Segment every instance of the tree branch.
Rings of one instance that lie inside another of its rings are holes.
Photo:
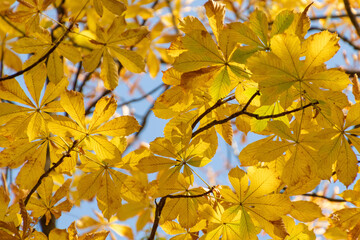
[[[29,193],[26,197],[24,202],[25,206],[27,205],[32,195],[37,189],[41,184],[43,178],[44,179],[46,177],[63,162],[66,157],[70,157],[70,152],[77,146],[78,142],[79,141],[75,140],[72,145],[63,155],[55,164],[44,173],[42,174],[35,185],[30,191]]]
[[[140,101],[144,99],[148,96],[160,89],[162,87],[166,85],[162,83],[162,84],[159,85],[147,93],[145,94],[141,97],[132,99],[128,101],[122,103],[118,105],[118,108],[131,103]]]
[[[199,129],[192,134],[192,138],[194,137],[201,132],[206,130],[216,125],[225,123],[226,122],[241,115],[246,115],[250,117],[256,118],[258,120],[268,119],[272,118],[276,118],[280,117],[296,112],[315,105],[319,103],[320,102],[316,101],[295,109],[276,114],[267,115],[261,116],[257,114],[251,113],[246,111],[245,107],[240,111],[235,113],[224,119],[220,120],[215,120],[211,122],[203,127]]]
[[[199,121],[201,121],[201,119],[202,119],[213,110],[219,107],[223,104],[236,98],[234,97],[236,96],[232,96],[227,99],[223,100],[224,99],[219,99],[216,103],[201,114],[193,123],[191,127],[193,128],[191,129],[194,129]]]
[[[340,14],[338,15],[333,15],[327,16],[329,15],[318,16],[310,17],[310,20],[314,20],[327,19],[332,19],[343,18],[348,17],[348,14]],[[360,16],[360,14],[353,14],[356,16]]]
[[[91,108],[95,106],[98,101],[103,97],[110,93],[112,91],[110,90],[105,90],[101,95],[90,104],[87,108],[85,112],[85,115],[89,115],[87,114],[91,113]]]
[[[228,118],[221,120],[215,120],[203,127],[199,129],[192,134],[192,138],[194,137],[201,132],[206,130],[213,126],[218,124],[224,123],[230,120],[232,118],[228,119],[229,117]],[[259,90],[252,95],[248,101],[244,106],[240,112],[235,113],[235,114],[240,113],[242,113],[246,111],[249,106],[256,96],[259,96],[260,94]],[[193,123],[192,128],[193,126],[195,127],[196,123],[195,126]],[[230,117],[234,115],[233,113]],[[222,122],[220,123],[220,121],[224,121],[224,122]],[[201,117],[203,114],[199,116]],[[206,112],[205,116],[207,114]],[[197,120],[196,118],[195,122]],[[216,104],[213,106],[214,107]],[[223,120],[227,120],[225,121]],[[218,121],[219,123],[217,123]]]
[[[346,200],[342,199],[337,199],[324,196],[320,195],[315,194],[317,193],[305,193],[307,194],[302,194],[302,196],[312,197],[321,198],[325,199],[332,202],[347,202]]]
[[[354,26],[357,33],[358,37],[360,37],[360,27],[357,21],[356,17],[353,13],[351,9],[351,7],[349,1],[350,0],[343,0],[345,7],[345,9],[353,25]]]
[[[215,187],[211,187],[210,190],[207,191],[201,194],[195,195],[169,195],[162,197],[161,198],[159,203],[158,204],[155,202],[156,204],[155,217],[151,232],[150,237],[149,236],[148,240],[154,240],[155,236],[159,223],[159,222],[164,205],[165,207],[166,199],[169,198],[173,198],[171,199],[180,198],[197,198],[205,196],[213,192],[214,188]]]
[[[78,78],[80,74],[82,66],[82,61],[80,61],[78,66],[74,81],[73,82],[73,88],[71,88],[75,91],[77,86]]]

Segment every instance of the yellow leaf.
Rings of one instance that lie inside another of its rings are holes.
[[[150,173],[159,171],[161,170],[170,168],[170,167],[175,165],[176,162],[170,159],[166,158],[159,157],[155,156],[148,156],[150,157],[146,157],[140,160],[137,166],[140,170],[146,173]]]
[[[163,230],[168,234],[173,235],[177,234],[184,233],[186,232],[184,228],[178,223],[173,221],[166,221],[160,225]]]
[[[225,4],[219,2],[215,2],[212,0],[208,0],[204,5],[206,12],[207,17],[208,17],[211,28],[217,40],[219,41],[219,36],[220,32],[223,28],[223,22],[225,18]]]
[[[20,86],[18,82],[14,79],[4,81],[0,82],[0,93],[1,99],[18,102],[32,107],[35,107],[31,100],[27,97],[25,93]]]
[[[101,160],[112,159],[119,161],[121,160],[121,154],[119,150],[115,145],[110,142],[105,138],[97,135],[91,135],[93,136],[89,136],[86,140],[90,142],[89,143],[91,147],[96,153],[97,155]]]
[[[51,133],[52,133],[59,136],[65,137],[74,137],[79,138],[85,135],[87,133],[80,126],[70,119],[66,117],[62,116],[54,116],[54,121],[49,121],[47,125]]]
[[[29,141],[32,141],[39,137],[42,133],[46,132],[46,124],[44,120],[44,118],[41,113],[37,112],[34,112],[34,113],[30,115],[30,119],[29,124],[27,130],[27,134],[29,138]]]
[[[47,148],[47,144],[42,144],[33,154],[21,169],[16,178],[16,182],[22,190],[23,189],[30,189],[35,186],[40,177],[44,172],[45,163],[46,163]]]
[[[124,3],[117,0],[102,0],[102,2],[105,8],[109,10],[111,12],[117,15],[121,16],[126,9],[127,9],[125,4]]]
[[[356,177],[358,172],[358,168],[357,164],[358,164],[357,158],[355,154],[347,140],[343,138],[342,140],[343,142],[341,146],[340,152],[340,156],[337,161],[336,168],[336,172],[337,176],[342,183],[347,187],[354,181]]]
[[[66,43],[62,42],[63,43],[60,43],[56,50],[63,56],[68,59],[74,64],[75,64],[80,61],[81,61],[81,55],[77,48],[76,48],[71,44]]]
[[[284,10],[277,15],[273,23],[270,36],[271,38],[276,35],[279,34],[283,33],[292,23],[294,21],[294,17],[295,15],[292,11],[288,10]]]
[[[229,24],[229,28],[235,41],[247,45],[257,47],[259,46],[264,47],[264,45],[259,38],[249,26],[243,23],[238,22],[234,22]]]
[[[83,59],[83,64],[85,71],[89,72],[93,72],[98,66],[105,49],[103,46],[102,48],[94,49],[90,54],[86,55]]]
[[[103,9],[102,5],[101,0],[93,0],[93,5],[97,13],[101,18],[103,14]]]
[[[60,96],[62,92],[64,92],[68,84],[68,80],[65,78],[63,78],[59,83],[55,85],[54,83],[50,82],[48,84],[45,90],[44,96],[43,96],[40,107],[42,107],[47,104],[51,102],[55,99]]]
[[[323,31],[312,35],[304,41],[302,48],[305,49],[305,58],[304,69],[308,69],[311,67],[316,67],[332,58],[339,49],[340,47],[338,43],[339,39],[336,33],[331,33],[327,31]]]
[[[93,129],[96,129],[102,124],[107,121],[110,117],[112,117],[115,112],[117,107],[116,102],[116,101],[113,97],[111,98],[107,97],[103,97],[96,103],[94,112],[89,125],[89,129],[90,133]]]
[[[86,129],[85,120],[85,111],[83,99],[83,95],[81,93],[73,91],[65,91],[61,96],[60,102],[65,111],[69,114],[71,118],[75,120],[83,129]]]
[[[78,193],[78,198],[79,200],[86,199],[90,199],[95,196],[101,187],[103,171],[103,169],[100,169],[100,170],[87,174],[82,175],[80,179],[77,187]]]
[[[113,46],[109,47],[111,54],[113,54],[121,63],[126,69],[134,73],[139,73],[144,72],[145,67],[145,63],[142,57],[137,53],[133,51],[128,50],[119,48],[120,47],[111,47]]]
[[[50,54],[47,60],[47,73],[50,81],[56,84],[58,84],[62,79],[64,74],[63,67],[63,63],[60,57],[57,52],[58,51],[54,51],[54,52]]]
[[[128,226],[117,224],[111,224],[111,229],[116,233],[121,236],[125,237],[129,239],[134,239],[133,233],[132,229]]]
[[[114,119],[106,123],[95,130],[90,132],[92,133],[90,134],[100,134],[110,136],[126,136],[131,134],[139,130],[140,126],[135,118],[131,116],[122,116]]]
[[[144,26],[140,27],[139,28],[126,30],[126,31],[120,34],[109,39],[109,43],[114,44],[118,44],[126,46],[132,46],[137,44],[149,34],[149,30]]]
[[[110,219],[117,211],[120,208],[121,204],[121,198],[117,189],[117,187],[114,182],[110,177],[110,176],[106,171],[102,179],[101,186],[96,196],[97,198],[97,203],[99,208],[102,212],[105,218]]]
[[[221,67],[214,77],[210,90],[210,93],[213,99],[216,100],[217,100],[224,97],[229,93],[231,89],[230,84],[231,86],[231,81],[229,77],[228,70],[227,66],[223,67]]]
[[[268,20],[266,15],[264,12],[257,9],[251,13],[249,20],[249,26],[259,37],[262,42],[264,46],[268,46]]]
[[[38,104],[40,103],[40,98],[42,89],[43,89],[47,74],[45,65],[43,64],[39,64],[31,70],[27,72],[24,73],[24,77],[25,83],[35,103]]]
[[[118,72],[118,68],[115,63],[113,59],[110,55],[108,51],[105,50],[103,56],[103,61],[101,65],[101,71],[100,76],[103,81],[104,81],[104,85],[106,89],[112,90],[116,88],[118,84],[118,77],[119,79]]]
[[[314,219],[319,218],[323,216],[321,209],[316,203],[305,201],[294,201],[293,203],[292,201],[292,206],[290,214],[291,216],[300,221],[306,222],[310,222],[316,220]]]

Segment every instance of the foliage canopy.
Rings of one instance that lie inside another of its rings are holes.
[[[271,1],[209,0],[197,10],[195,4],[177,0],[140,0],[136,1],[114,0],[2,0],[0,4],[0,165],[2,176],[0,191],[0,239],[12,240],[19,239],[101,239],[123,237],[130,239],[242,239],[246,240],[257,239],[262,232],[274,239],[315,239],[316,234],[331,239],[357,239],[360,234],[360,182],[357,178],[360,147],[360,88],[357,76],[357,54],[360,29],[354,11],[359,2],[330,0],[307,4],[300,1]],[[62,230],[57,227],[55,221],[76,207],[81,207],[85,201],[95,201],[98,207],[97,220],[85,215]],[[225,146],[240,158],[235,164],[228,162],[224,169],[229,179],[221,180],[207,166],[222,166],[218,152]],[[140,137],[151,113],[167,122],[162,132],[151,131],[152,142],[144,143]],[[343,67],[331,68],[329,62],[340,49],[340,43],[350,45],[354,63],[352,68],[344,51]],[[148,110],[132,108],[132,104],[147,99],[151,105]],[[145,82],[161,79],[162,84],[147,92]],[[123,223],[134,217],[137,223],[131,228]],[[141,93],[140,97],[124,101],[136,91]],[[344,184],[340,194],[336,191],[335,184]],[[153,100],[150,96],[161,89],[161,94]],[[237,152],[238,143],[243,145],[242,151]]]

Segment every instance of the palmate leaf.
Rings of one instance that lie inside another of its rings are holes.
[[[120,46],[133,46],[139,42],[149,34],[149,32],[144,26],[136,29],[129,29],[124,31],[127,25],[124,16],[119,16],[114,19],[112,23],[106,31],[99,26],[97,26],[96,33],[97,40],[91,40],[90,42],[95,45],[95,49],[90,53],[84,57],[84,69],[90,72],[94,71],[98,66],[103,57],[100,76],[103,81],[106,88],[110,90],[115,89],[118,84],[118,68],[116,63],[113,58],[117,58],[124,67],[128,70],[135,73],[140,73],[144,71],[145,65],[143,58],[136,52],[121,48]],[[113,5],[120,4],[117,0],[102,0],[104,4],[106,2]],[[99,0],[94,0],[94,3],[101,1]]]
[[[248,65],[253,74],[251,79],[258,83],[262,94],[262,103],[266,104],[275,102],[284,92],[291,88],[295,88],[299,92],[305,91],[312,99],[316,99],[324,95],[323,89],[328,89],[336,91],[342,91],[349,83],[349,79],[345,73],[336,69],[325,70],[320,66],[326,61],[330,59],[338,50],[338,38],[335,34],[326,31],[318,33],[307,39],[301,44],[300,40],[297,35],[285,34],[278,34],[271,39],[271,52],[260,52],[248,59]],[[305,60],[299,60],[304,52]]]
[[[46,177],[48,178],[43,179],[42,183],[39,187],[37,191],[40,197],[38,198],[34,196],[30,199],[28,207],[32,212],[35,217],[46,216],[46,223],[48,224],[51,219],[52,215],[58,218],[61,216],[61,212],[66,211],[70,211],[73,205],[71,201],[67,199],[61,203],[57,204],[61,199],[68,196],[69,192],[69,188],[72,180],[68,179],[56,192],[53,196],[53,185],[54,187],[53,181],[51,177]]]
[[[218,44],[216,44],[211,35],[206,30],[204,26],[196,19],[189,17],[184,18],[181,22],[181,28],[186,34],[181,40],[181,45],[172,47],[175,49],[182,49],[186,50],[177,57],[173,65],[176,70],[184,73],[212,68],[214,72],[211,78],[211,86],[208,90],[214,101],[224,97],[240,82],[248,78],[248,72],[245,66],[236,62],[232,57],[237,48],[238,38],[234,38],[233,33],[228,29],[224,29],[223,21],[225,8],[222,4],[209,1],[205,5],[210,24],[215,34]]]
[[[242,239],[246,238],[251,239],[256,237],[255,225],[251,219],[252,217],[264,228],[266,232],[272,236],[285,237],[287,234],[284,228],[281,226],[280,221],[282,216],[290,212],[291,207],[290,200],[285,195],[273,193],[278,187],[280,183],[272,171],[264,168],[249,168],[247,174],[238,168],[236,167],[229,172],[229,179],[235,190],[234,194],[230,188],[222,188],[220,191],[225,201],[231,203],[231,207],[227,208],[222,215],[222,221],[235,221],[236,218],[239,225],[240,223],[240,228],[236,228],[235,234],[239,236],[243,236]]]
[[[98,101],[95,107],[93,118],[90,122],[89,126],[85,125],[85,113],[84,102],[82,94],[74,91],[66,91],[62,96],[60,102],[64,109],[75,122],[66,117],[56,117],[53,121],[49,122],[48,127],[52,133],[64,137],[74,137],[79,140],[85,140],[85,143],[89,149],[94,150],[98,155],[98,157],[104,160],[121,159],[121,151],[111,142],[104,136],[123,137],[137,131],[141,127],[133,117],[127,116],[122,116],[109,121],[108,120],[116,112],[116,101],[112,98],[105,97]]]

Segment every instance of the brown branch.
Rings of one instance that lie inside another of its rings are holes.
[[[308,30],[310,31],[311,30],[324,31],[326,30],[332,33],[337,33],[337,34],[341,40],[342,40],[347,43],[351,46],[356,50],[360,50],[360,46],[356,45],[353,41],[342,34],[337,32],[337,31],[332,30],[324,28],[318,27],[312,27]]]
[[[340,14],[338,15],[329,15],[331,16],[326,15],[318,16],[310,17],[310,20],[314,20],[327,19],[332,19],[343,18],[348,17],[348,14]],[[355,16],[360,16],[360,14],[355,14]]]
[[[9,76],[8,76],[1,78],[0,77],[0,81],[3,81],[11,79],[21,75],[30,70],[39,64],[46,59],[47,59],[50,54],[55,51],[55,50],[64,39],[66,36],[70,31],[75,24],[75,21],[73,21],[69,27],[57,42],[40,58],[35,62],[26,68]]]
[[[4,39],[2,39],[1,48],[1,53],[0,51],[1,56],[0,61],[0,77],[4,76],[3,75],[4,61],[5,49],[5,45],[6,33]]]
[[[235,114],[232,114],[232,115],[225,119],[221,120],[215,120],[204,126],[205,127],[200,128],[197,130],[192,134],[192,138],[194,137],[201,132],[206,130],[215,125],[227,122],[228,121],[233,118],[228,119]],[[256,91],[250,98],[246,104],[244,106],[240,112],[234,113],[236,114],[241,113],[240,115],[244,113],[242,112],[245,112],[251,103],[254,99],[255,97],[260,95],[260,92],[258,91]],[[191,126],[195,126],[194,124]],[[225,122],[220,122],[223,121]],[[227,121],[224,121],[225,120]]]
[[[351,9],[351,7],[349,1],[350,0],[343,0],[345,7],[345,9],[353,25],[354,26],[358,36],[360,37],[360,27],[357,21],[356,17],[353,13]]]
[[[232,96],[227,99],[223,100],[224,99],[219,99],[216,103],[201,114],[193,123],[191,127],[192,127],[193,130],[196,127],[197,123],[201,121],[201,119],[202,119],[213,110],[219,107],[223,104],[236,98],[234,97],[236,96]]]
[[[80,92],[82,92],[83,88],[88,80],[89,80],[93,72],[90,72],[86,74],[84,79],[79,87],[77,91]]]
[[[345,73],[350,75],[348,76],[350,77],[354,77],[355,74],[360,75],[360,71],[355,69],[344,69]]]
[[[77,146],[78,142],[79,141],[75,140],[72,145],[62,156],[55,164],[44,173],[42,174],[33,188],[31,189],[24,202],[25,206],[27,205],[32,195],[37,189],[41,184],[43,178],[44,179],[46,177],[63,162],[66,157],[70,157],[70,152]]]
[[[140,101],[144,99],[148,96],[160,89],[161,87],[166,86],[163,83],[161,84],[150,91],[142,96],[143,97],[135,98],[133,99],[122,103],[118,105],[118,108],[131,103]]]
[[[342,199],[338,199],[327,197],[322,195],[318,195],[315,193],[305,193],[307,194],[302,194],[302,196],[312,197],[321,198],[325,199],[332,202],[347,202],[346,200]]]
[[[77,86],[78,78],[80,74],[82,66],[82,61],[80,61],[78,66],[74,81],[73,82],[73,88],[71,88],[75,91]]]
[[[108,89],[104,90],[102,94],[88,106],[85,112],[85,115],[87,115],[91,113],[91,110],[101,98],[105,96],[111,92],[111,90],[106,90]]]
[[[203,127],[199,129],[192,134],[192,138],[194,137],[201,132],[206,130],[216,125],[225,123],[226,122],[241,115],[246,115],[250,117],[256,118],[258,120],[268,119],[273,118],[277,118],[302,110],[311,106],[313,106],[319,103],[320,102],[316,101],[295,109],[276,114],[267,115],[261,116],[260,115],[248,112],[243,108],[241,111],[235,113],[224,119],[220,120],[215,120],[211,122]]]
[[[208,191],[201,194],[195,195],[167,195],[163,197],[161,197],[160,201],[157,205],[156,201],[155,217],[151,232],[150,237],[149,236],[148,240],[154,240],[156,232],[158,227],[161,214],[162,211],[164,206],[165,206],[166,200],[168,198],[173,198],[171,199],[180,198],[197,198],[205,196],[213,192],[214,188],[215,187],[211,187]]]

